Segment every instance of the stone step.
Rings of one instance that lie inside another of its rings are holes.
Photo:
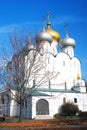
[[[52,117],[48,115],[38,115],[34,118],[37,119],[52,119]]]

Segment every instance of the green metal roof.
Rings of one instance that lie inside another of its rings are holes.
[[[58,93],[62,92],[67,93],[81,93],[77,91],[70,89],[72,90],[62,89],[57,89],[45,88],[38,88],[34,91],[45,92],[54,92]]]
[[[31,94],[33,96],[52,96],[53,91],[55,93],[80,93],[80,92],[73,90],[69,90],[65,89],[67,90],[62,89],[58,89],[44,88],[32,88],[31,91],[32,91]]]
[[[33,91],[35,92],[32,92],[32,96],[52,96],[45,93],[42,93],[37,91]]]

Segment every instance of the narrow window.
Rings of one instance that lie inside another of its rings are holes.
[[[76,62],[74,62],[74,67],[76,67]]]
[[[66,102],[66,98],[64,96],[63,101],[64,105]]]
[[[50,62],[50,57],[48,57],[48,65]]]
[[[67,88],[67,83],[65,81],[65,91]]]
[[[63,66],[65,66],[65,61],[63,61]]]
[[[49,89],[51,86],[51,81],[49,81]]]
[[[77,103],[77,98],[74,98],[74,103]]]
[[[33,87],[35,87],[35,78],[33,81]]]

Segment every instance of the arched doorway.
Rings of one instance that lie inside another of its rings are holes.
[[[36,106],[36,115],[48,115],[49,113],[49,105],[48,101],[44,100],[45,99],[41,99],[37,101]]]

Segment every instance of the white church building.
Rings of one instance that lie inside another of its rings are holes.
[[[30,52],[23,57],[23,62],[25,66],[24,69],[23,67],[25,73],[25,77],[29,78],[29,79],[25,85],[26,90],[26,94],[28,89],[30,88],[32,92],[31,96],[30,96],[26,99],[24,104],[23,107],[23,117],[30,118],[32,119],[37,118],[40,116],[48,116],[52,118],[53,118],[54,114],[58,113],[62,104],[66,102],[72,102],[78,105],[79,110],[83,111],[87,111],[87,93],[85,85],[85,81],[82,78],[81,67],[81,63],[80,59],[75,56],[74,51],[75,45],[76,47],[76,42],[73,38],[69,37],[69,35],[67,31],[66,32],[65,38],[63,39],[60,38],[60,34],[51,28],[51,24],[49,20],[47,24],[47,29],[42,28],[42,31],[36,35],[35,40],[36,45],[29,45],[27,44],[24,50],[25,51],[29,51]],[[18,116],[19,114],[19,106],[13,98],[10,98],[15,95],[16,92],[13,88],[11,91],[15,94],[11,96],[11,93],[7,91],[0,92],[0,104],[2,104],[3,108],[3,115],[8,116]],[[34,53],[36,53],[36,55],[34,63],[30,74],[29,77],[27,75],[29,74],[28,69],[30,65],[30,62],[32,58]],[[15,58],[18,58],[14,55],[11,62],[10,63],[11,67],[15,66],[14,63]],[[59,46],[61,49],[61,51],[58,50]],[[12,76],[11,75],[10,80],[12,80]],[[38,50],[37,51],[37,52],[34,51]]]

